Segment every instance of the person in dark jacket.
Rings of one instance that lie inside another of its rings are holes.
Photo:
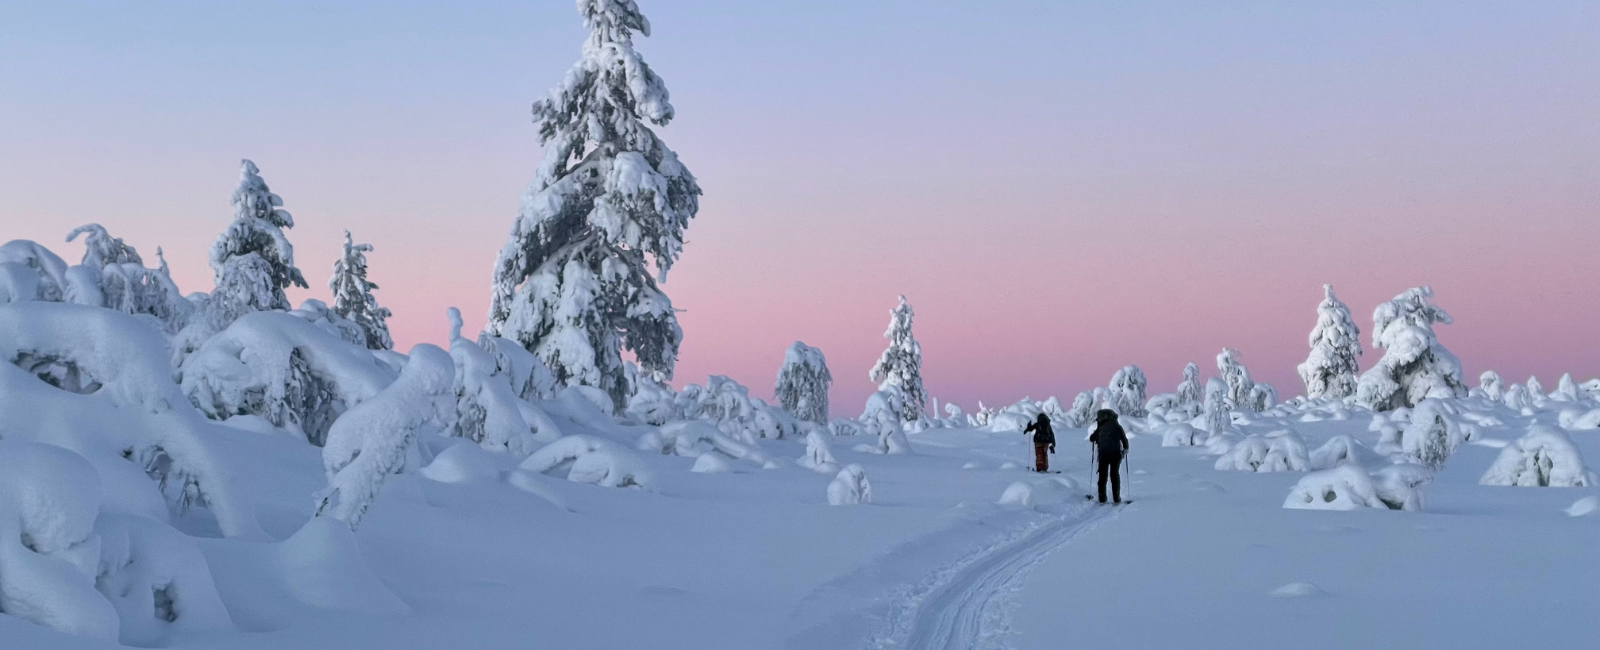
[[[1048,471],[1048,462],[1047,453],[1055,453],[1055,438],[1049,417],[1041,412],[1034,421],[1026,426],[1023,433],[1034,432],[1033,441],[1035,451],[1036,471],[1042,473]]]
[[[1098,502],[1106,503],[1106,486],[1108,475],[1112,488],[1114,503],[1121,503],[1119,466],[1128,446],[1128,440],[1125,432],[1118,422],[1116,412],[1103,408],[1096,413],[1097,426],[1089,438],[1090,442],[1096,445],[1098,450],[1097,484],[1098,488]]]

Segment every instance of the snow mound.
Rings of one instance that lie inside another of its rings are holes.
[[[1588,487],[1600,485],[1600,480],[1594,472],[1585,467],[1580,452],[1566,433],[1555,427],[1537,423],[1529,427],[1528,433],[1503,449],[1494,463],[1478,482],[1483,485],[1517,486],[1530,487],[1543,486],[1556,487]]]
[[[1305,471],[1310,467],[1304,441],[1296,433],[1285,431],[1266,437],[1255,435],[1248,436],[1233,445],[1214,464],[1214,469],[1226,471],[1276,472]]]
[[[872,502],[872,490],[863,468],[858,464],[850,464],[843,469],[827,487],[827,496],[830,505],[845,505],[867,503]]]
[[[1160,429],[1163,447],[1186,446],[1195,446],[1204,445],[1208,438],[1209,434],[1186,423],[1167,424]]]
[[[1424,504],[1423,493],[1421,487],[1432,481],[1433,473],[1425,467],[1410,463],[1401,463],[1386,466],[1372,473],[1372,477],[1377,495],[1384,505],[1391,509],[1411,511],[1421,511]]]
[[[1283,507],[1291,509],[1340,510],[1385,507],[1379,499],[1372,481],[1365,471],[1353,465],[1344,465],[1333,469],[1310,473],[1299,480],[1283,503]]]
[[[96,532],[100,539],[99,574],[94,583],[117,610],[121,621],[119,640],[123,645],[154,646],[175,630],[231,630],[234,626],[213,581],[209,566],[193,539],[164,524],[146,518],[105,513],[96,521]]]
[[[1564,428],[1571,430],[1580,430],[1600,428],[1600,407],[1584,412],[1576,410],[1569,410],[1561,412],[1560,425]]]
[[[723,433],[717,426],[702,420],[687,420],[669,423],[659,428],[654,437],[648,434],[641,437],[637,446],[640,450],[687,457],[696,457],[713,450],[735,459],[746,460],[761,465],[768,460],[756,445],[738,441]]]
[[[549,474],[559,474],[564,470],[566,480],[606,487],[649,487],[653,483],[643,461],[635,452],[610,441],[586,435],[572,435],[560,439],[536,451],[519,465],[520,470]]]
[[[314,517],[290,538],[275,548],[279,573],[289,594],[301,602],[323,608],[383,616],[394,616],[409,613],[410,608],[396,596],[375,576],[366,562],[351,530],[342,522],[326,517]]]
[[[802,467],[821,473],[833,473],[839,470],[837,462],[831,452],[831,447],[826,433],[820,429],[813,429],[806,434],[806,453],[795,462]]]
[[[1081,493],[1077,484],[1069,478],[1061,476],[1047,477],[1013,482],[1004,491],[997,503],[1003,506],[1033,507],[1061,503],[1077,496]]]
[[[1308,582],[1296,582],[1286,584],[1270,592],[1270,596],[1278,598],[1296,598],[1315,597],[1327,595],[1327,592],[1316,585]]]
[[[1576,517],[1590,515],[1600,508],[1600,496],[1589,496],[1578,499],[1564,511],[1569,517]]]
[[[1022,468],[1021,464],[1011,461],[1006,461],[999,466],[998,469],[1003,470],[1018,470]]]
[[[114,607],[96,588],[95,581],[100,555],[100,538],[94,534],[94,523],[98,514],[101,485],[94,468],[80,456],[64,449],[38,443],[0,441],[0,611],[65,633],[115,642],[119,634],[119,617]]]
[[[724,473],[732,471],[731,465],[720,454],[714,453],[706,453],[696,458],[696,459],[690,471],[697,473]]]
[[[443,483],[462,483],[483,480],[498,480],[500,470],[493,454],[475,445],[458,443],[449,447],[437,455],[431,463],[421,469],[419,473],[430,480]]]
[[[1336,435],[1310,454],[1310,468],[1316,470],[1325,470],[1346,464],[1354,464],[1360,466],[1366,466],[1378,461],[1378,455],[1348,435]]]
[[[344,411],[372,397],[395,379],[395,373],[363,347],[355,346],[301,318],[283,312],[258,312],[244,315],[185,358],[180,369],[182,392],[208,417],[218,420],[245,413],[259,415],[278,426],[301,432],[311,444],[321,446],[333,421]]]
[[[1432,473],[1422,466],[1413,464],[1399,464],[1386,467],[1371,475],[1358,465],[1346,464],[1331,469],[1310,473],[1296,483],[1282,507],[1292,509],[1339,510],[1370,508],[1416,511],[1422,509],[1423,501],[1421,487],[1432,480]]]

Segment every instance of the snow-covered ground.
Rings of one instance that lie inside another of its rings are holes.
[[[416,440],[414,464],[389,477],[355,532],[338,518],[313,516],[327,481],[323,448],[254,416],[192,421],[215,472],[226,476],[236,506],[254,520],[225,535],[210,509],[153,511],[147,498],[114,493],[147,478],[97,455],[99,432],[140,419],[109,388],[87,395],[69,393],[5,364],[0,456],[38,464],[42,448],[56,450],[106,487],[91,535],[101,549],[90,592],[116,604],[125,643],[196,648],[646,648],[1499,647],[1529,639],[1560,648],[1600,645],[1600,525],[1593,488],[1485,486],[1479,480],[1534,422],[1574,424],[1572,404],[1551,401],[1528,416],[1476,397],[1455,401],[1449,418],[1465,439],[1422,491],[1421,511],[1366,507],[1345,511],[1283,507],[1305,472],[1218,471],[1218,451],[1291,428],[1310,452],[1283,462],[1330,463],[1340,456],[1319,448],[1330,438],[1347,435],[1372,476],[1393,460],[1374,450],[1409,424],[1394,421],[1387,435],[1362,408],[1289,408],[1243,418],[1220,446],[1161,446],[1164,439],[1199,441],[1134,422],[1125,508],[1096,507],[1085,500],[1089,459],[1081,430],[1060,428],[1059,476],[1026,472],[1032,444],[1002,416],[987,425],[934,428],[907,436],[914,454],[883,454],[874,436],[824,436],[834,463],[821,473],[796,463],[816,453],[797,437],[745,439],[743,459],[702,446],[699,457],[635,451],[709,423],[689,422],[659,427],[613,420],[572,390],[536,403],[563,436],[642,477],[643,487],[607,487],[567,479],[580,463],[556,463],[541,473],[512,453],[427,431]],[[26,616],[0,614],[0,637],[8,648],[102,648],[116,644],[39,625]],[[53,585],[23,563],[38,560],[18,545],[0,567],[5,599]],[[868,503],[830,506],[829,484],[849,464],[859,464],[871,488]],[[1600,431],[1557,429],[1586,459],[1600,458]],[[6,507],[27,509],[43,493],[6,482]],[[166,606],[128,591],[175,584]],[[118,555],[117,526],[147,531]],[[1567,509],[1584,498],[1591,512],[1571,517]],[[56,605],[72,617],[93,605]]]

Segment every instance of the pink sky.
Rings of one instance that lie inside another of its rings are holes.
[[[903,20],[871,8],[835,5],[826,16],[795,2],[712,11],[693,3],[644,3],[656,30],[638,46],[671,87],[680,118],[661,132],[706,189],[683,257],[667,284],[685,331],[677,384],[726,373],[767,397],[784,348],[796,338],[824,349],[835,377],[834,414],[858,413],[897,293],[912,301],[931,394],[966,407],[1078,393],[1130,362],[1144,368],[1155,391],[1170,390],[1188,360],[1210,374],[1221,346],[1237,347],[1254,375],[1292,396],[1322,283],[1333,283],[1367,334],[1372,307],[1411,286],[1429,283],[1458,322],[1438,330],[1471,375],[1492,367],[1511,379],[1600,376],[1600,10],[1591,3],[1420,4],[1404,7],[1125,10],[1027,3],[1039,20],[1007,21],[968,4]],[[444,340],[447,305],[481,327],[491,266],[539,155],[526,108],[570,67],[582,39],[569,3],[456,8],[440,3],[428,17],[277,7],[262,35],[218,36],[235,9],[187,10],[194,29],[137,7],[79,22],[34,7],[0,32],[0,239],[33,238],[76,260],[82,248],[59,241],[74,225],[97,220],[150,256],[160,244],[185,290],[210,289],[205,249],[227,222],[239,157],[252,157],[300,224],[288,234],[313,289],[293,297],[319,297],[345,227],[377,246],[370,263],[399,344]],[[293,46],[269,57],[265,34]]]

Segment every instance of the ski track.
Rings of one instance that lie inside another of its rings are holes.
[[[1118,509],[1086,506],[977,553],[971,558],[939,572],[904,595],[891,617],[886,631],[875,638],[870,647],[885,650],[997,650],[1011,647],[1007,640],[1014,597],[1027,573],[1053,551],[1114,516]]]

